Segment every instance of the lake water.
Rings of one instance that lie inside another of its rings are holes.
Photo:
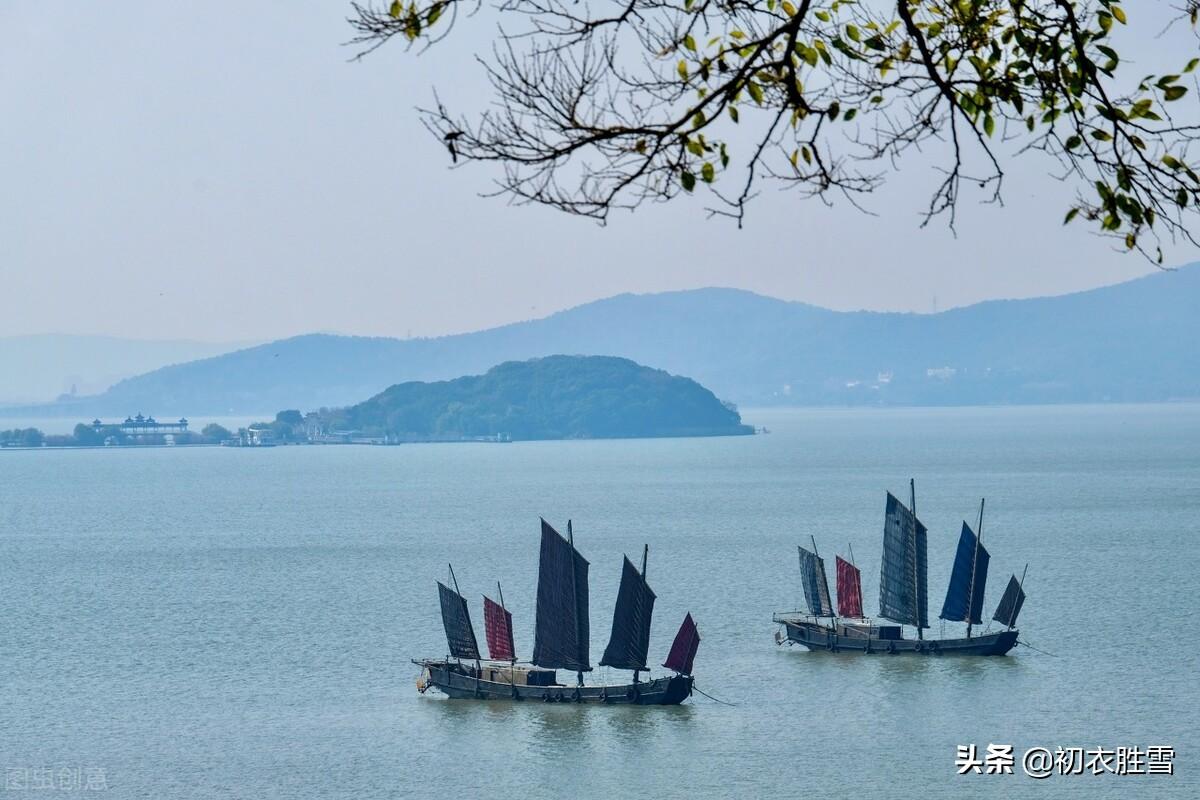
[[[105,784],[109,797],[350,798],[433,796],[544,798],[829,797],[1195,797],[1200,787],[1196,571],[1200,561],[1200,405],[988,409],[752,411],[743,415],[770,435],[709,439],[358,447],[226,448],[0,452],[0,764],[6,780],[42,780],[64,768]],[[460,702],[416,693],[413,658],[445,652],[435,585],[452,561],[482,640],[480,595],[502,580],[521,656],[531,653],[539,515],[563,527],[573,517],[577,547],[591,560],[592,663],[606,642],[622,557],[650,544],[648,579],[658,595],[650,656],[660,662],[684,613],[691,610],[702,632],[696,685],[731,706],[697,696],[680,708],[647,708]],[[940,610],[961,522],[987,497],[984,541],[993,556],[984,611],[990,617],[1007,577],[1029,563],[1021,636],[1053,657],[1020,646],[1006,659],[910,658],[812,654],[774,644],[771,614],[800,604],[796,546],[814,536],[827,562],[852,543],[869,611],[876,609],[884,491],[906,497],[908,477],[916,477],[918,511],[930,530],[930,617]],[[1031,746],[1174,746],[1175,776],[1056,776],[1040,782],[1021,774],[1019,755]],[[1019,757],[1015,775],[955,775],[955,746],[1013,743]]]

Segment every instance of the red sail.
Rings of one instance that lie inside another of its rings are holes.
[[[697,628],[689,612],[685,618],[674,640],[667,658],[663,666],[678,673],[686,675],[691,674],[694,660],[700,640]]]
[[[860,572],[855,566],[838,556],[836,559],[838,612],[840,616],[854,618],[863,618],[863,611]]]
[[[484,601],[484,616],[486,637],[490,659],[504,661],[514,661],[516,657],[512,631],[512,618],[510,613],[501,606],[485,596]]]

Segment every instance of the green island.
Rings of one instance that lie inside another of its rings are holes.
[[[187,430],[187,419],[163,424],[140,414],[121,423],[79,423],[69,435],[48,435],[35,428],[0,430],[0,448],[194,445],[269,446],[293,444],[395,444],[417,442],[552,440],[744,435],[755,433],[753,427],[743,424],[735,405],[722,401],[696,381],[618,357],[557,355],[503,363],[482,374],[435,382],[414,381],[397,384],[354,406],[302,413],[294,408],[278,412],[272,422],[257,422],[235,432],[211,423],[198,432]]]
[[[556,355],[529,360],[505,362],[482,374],[445,381],[399,383],[356,405],[301,415],[296,411],[280,412],[275,422],[251,425],[278,441],[402,443],[424,441],[491,441],[745,435],[755,431],[743,423],[736,409],[693,380],[617,357]]]

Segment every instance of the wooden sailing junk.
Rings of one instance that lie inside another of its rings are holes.
[[[599,665],[633,672],[632,683],[616,685],[585,685],[584,673],[592,670],[590,655],[588,561],[575,549],[570,522],[566,539],[542,519],[534,646],[530,664],[517,664],[512,634],[512,615],[504,608],[502,592],[499,603],[484,597],[485,630],[490,659],[486,662],[480,657],[466,601],[458,591],[438,582],[442,613],[450,658],[415,660],[423,669],[417,687],[423,692],[431,687],[453,698],[532,700],[559,702],[654,705],[678,705],[692,693],[692,664],[701,638],[690,615],[685,616],[664,666],[676,674],[640,681],[639,674],[649,669],[646,662],[655,595],[646,581],[647,546],[640,571],[625,557],[610,639]],[[572,686],[558,682],[558,669],[576,673]]]
[[[860,571],[850,562],[837,557],[837,613],[830,600],[823,559],[817,554],[814,538],[812,552],[799,547],[802,586],[809,613],[776,614],[773,619],[784,627],[776,637],[778,643],[800,644],[811,650],[872,654],[931,654],[1006,655],[1017,643],[1016,620],[1024,601],[1023,582],[1011,577],[993,619],[1005,626],[1004,630],[973,635],[973,626],[981,624],[983,601],[990,555],[981,543],[983,508],[981,501],[977,532],[963,521],[950,582],[940,619],[966,623],[965,638],[925,639],[923,630],[929,627],[927,601],[927,530],[915,514],[915,486],[910,482],[910,507],[887,493],[879,599],[880,617],[900,624],[884,626],[863,617]],[[903,625],[915,627],[916,639],[903,637]]]

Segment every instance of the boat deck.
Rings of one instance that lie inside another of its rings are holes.
[[[957,655],[1005,655],[1017,644],[1018,631],[1014,629],[968,637],[948,639],[907,639],[888,630],[900,626],[830,625],[790,615],[776,615],[775,620],[784,626],[787,637],[779,637],[779,643],[799,644],[813,651],[858,653],[862,654]],[[868,632],[876,628],[885,635],[875,636]]]
[[[521,671],[555,674],[552,670],[517,668],[515,680],[491,680],[493,666],[483,665],[482,674],[471,665],[445,660],[422,660],[413,662],[424,668],[417,688],[423,692],[434,689],[454,699],[470,699],[608,704],[673,705],[681,703],[692,693],[693,677],[684,675],[662,677],[630,684],[569,686],[556,681],[543,683],[540,675],[533,684],[521,682]],[[503,664],[502,669],[509,669],[511,665]]]

